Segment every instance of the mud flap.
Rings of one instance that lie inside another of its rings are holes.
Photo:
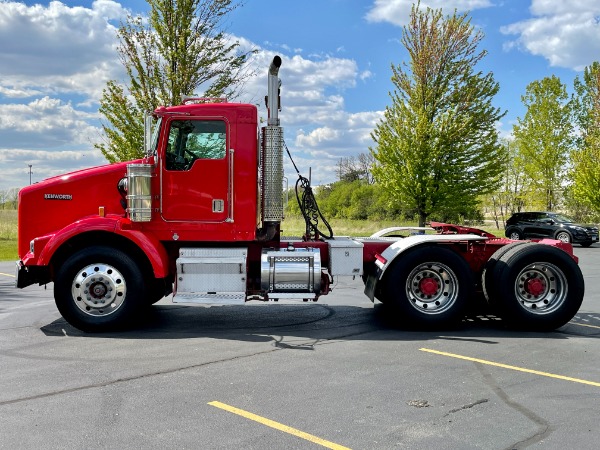
[[[375,296],[376,286],[382,271],[378,267],[376,273],[372,273],[368,275],[365,285],[364,294],[374,303]]]

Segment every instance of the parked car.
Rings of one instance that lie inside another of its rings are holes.
[[[570,218],[560,213],[548,212],[523,212],[513,214],[506,222],[505,236],[513,240],[550,238],[569,243],[574,243],[579,244],[584,247],[588,247],[599,240],[598,226],[590,225],[577,224]]]

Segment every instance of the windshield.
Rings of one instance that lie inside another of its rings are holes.
[[[553,215],[553,217],[557,222],[562,223],[573,223],[574,221],[573,219],[569,217],[562,214],[557,214]]]

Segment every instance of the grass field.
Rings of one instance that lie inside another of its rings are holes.
[[[337,219],[330,219],[328,221],[334,233],[334,236],[342,236],[363,237],[368,236],[382,229],[394,226],[417,226],[417,224],[405,222],[401,223],[397,221],[379,221],[359,220]],[[283,236],[302,236],[305,231],[305,223],[303,219],[299,217],[286,217],[281,226]],[[327,228],[320,222],[317,227],[323,232],[327,232]]]
[[[0,210],[0,261],[9,260],[18,260],[17,251],[17,210]]]
[[[328,221],[333,231],[335,236],[367,237],[380,230],[391,227],[400,226],[415,227],[419,225],[415,222],[410,222],[394,220],[384,221],[357,220],[339,219],[332,219]],[[302,236],[305,231],[305,224],[303,218],[299,217],[287,217],[282,224],[282,234],[285,236]],[[499,230],[490,221],[484,225],[468,225],[475,228],[484,230],[497,236],[504,237],[504,230]],[[327,229],[324,225],[320,224],[317,226],[326,233]]]

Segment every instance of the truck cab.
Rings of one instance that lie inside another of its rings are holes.
[[[153,113],[157,118],[150,156],[148,162],[152,165],[150,193],[151,197],[151,211],[144,228],[155,233],[159,240],[224,241],[228,240],[251,241],[255,239],[257,227],[257,201],[258,196],[257,173],[259,165],[257,108],[253,105],[227,103],[223,101],[208,103],[202,99],[188,99],[184,105],[158,109]]]

